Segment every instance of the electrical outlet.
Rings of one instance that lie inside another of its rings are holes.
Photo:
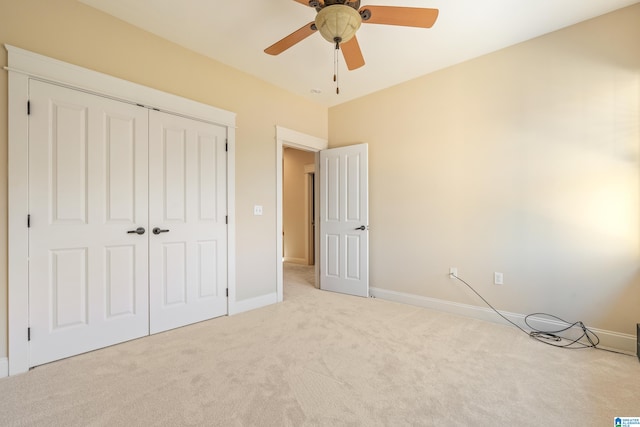
[[[503,273],[499,272],[494,272],[494,284],[499,285],[503,285]]]
[[[454,278],[458,276],[458,269],[455,267],[450,267],[449,276],[452,279],[456,279]]]
[[[255,205],[254,208],[254,215],[258,216],[263,215],[263,206],[259,205]]]

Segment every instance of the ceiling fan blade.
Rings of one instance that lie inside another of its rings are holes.
[[[392,25],[426,28],[430,28],[434,25],[439,13],[438,9],[385,6],[364,6],[359,11],[363,19],[362,23],[368,23]]]
[[[263,51],[266,53],[272,55],[277,55],[281,53],[309,36],[317,31],[314,22],[310,22],[304,26],[270,46]]]
[[[346,65],[349,70],[354,70],[363,66],[365,63],[359,44],[355,35],[348,41],[340,45],[341,50],[342,50]]]

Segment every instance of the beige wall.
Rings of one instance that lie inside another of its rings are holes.
[[[640,4],[589,21],[332,108],[329,112],[329,145],[338,146],[356,142],[369,142],[370,164],[371,286],[418,295],[482,306],[482,302],[461,284],[447,277],[449,267],[457,267],[460,275],[500,309],[518,313],[549,312],[573,321],[580,320],[595,327],[635,335],[635,324],[640,321],[639,231],[640,65]],[[493,271],[504,272],[504,286],[493,285]]]
[[[283,243],[284,255],[288,260],[296,262],[307,262],[308,246],[307,226],[308,222],[308,178],[305,172],[305,165],[315,165],[315,153],[285,147],[283,155],[283,230],[284,234]]]
[[[276,194],[275,124],[323,138],[327,137],[327,109],[314,104],[245,74],[173,44],[72,0],[0,0],[0,44],[8,44],[228,110],[237,113],[236,205],[237,237],[237,298],[242,300],[275,292],[276,267],[274,262]],[[7,354],[7,156],[7,72],[0,71],[0,347],[0,358]],[[264,205],[264,216],[253,216],[253,204]],[[7,65],[6,52],[3,47],[0,51],[0,68]]]
[[[458,266],[460,274],[501,309],[522,313],[546,311],[612,331],[634,334],[640,298],[639,256],[639,197],[640,35],[640,4],[415,80],[329,110],[135,28],[73,0],[0,0],[0,45],[5,43],[212,105],[237,112],[237,288],[239,300],[275,292],[275,124],[324,138],[329,137],[333,147],[359,141],[370,143],[371,235],[371,286],[479,305],[471,293],[447,278],[448,267]],[[6,356],[7,294],[7,73],[0,70],[0,335],[0,357]],[[493,270],[505,273],[505,286],[491,284]],[[252,216],[254,204],[264,205],[264,216]],[[6,65],[6,52],[0,48],[0,67]]]

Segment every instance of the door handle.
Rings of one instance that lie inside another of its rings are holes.
[[[133,234],[134,233],[139,235],[143,235],[145,232],[146,231],[144,227],[138,227],[138,228],[134,230],[130,230],[126,232],[129,234]]]
[[[156,227],[152,229],[153,234],[158,235],[162,233],[165,233],[171,231],[168,229],[161,229],[158,227]]]
[[[362,230],[362,231],[366,230],[366,226],[365,225],[361,225],[360,227],[355,228],[355,230]]]

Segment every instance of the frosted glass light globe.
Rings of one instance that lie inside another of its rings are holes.
[[[319,11],[316,17],[315,24],[318,30],[325,39],[331,43],[335,43],[337,38],[340,43],[348,42],[355,34],[362,22],[359,12],[350,6],[337,4],[324,7]]]

